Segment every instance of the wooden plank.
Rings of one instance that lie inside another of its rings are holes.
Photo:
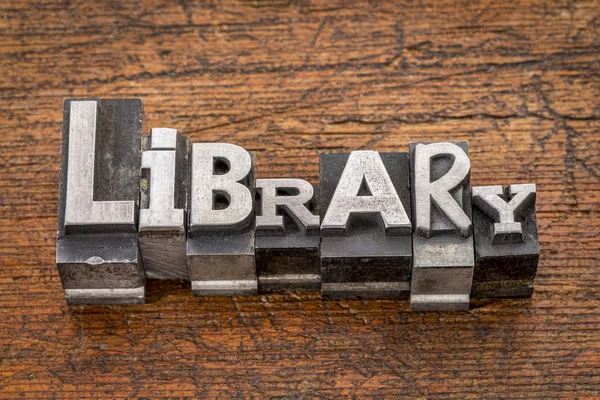
[[[0,266],[0,398],[288,397],[465,398],[595,398],[600,396],[600,140],[600,24],[600,4],[597,0],[489,2],[477,1],[370,2],[362,1],[143,1],[0,2]],[[227,141],[257,152],[258,177],[295,177],[318,181],[318,153],[330,151],[407,149],[409,140],[470,140],[473,185],[536,182],[538,186],[538,218],[542,253],[534,297],[530,299],[486,299],[473,302],[470,312],[410,313],[406,301],[322,301],[315,292],[238,298],[191,298],[189,285],[181,282],[150,282],[148,304],[143,306],[67,307],[54,262],[62,98],[74,96],[143,97],[148,126],[171,126],[190,136],[192,141]]]

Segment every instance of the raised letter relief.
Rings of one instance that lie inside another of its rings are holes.
[[[56,262],[68,304],[120,304],[145,302],[145,278],[190,280],[193,296],[253,295],[262,292],[298,290],[320,290],[324,298],[410,298],[410,310],[468,310],[470,298],[531,296],[540,254],[535,207],[536,184],[515,184],[507,186],[481,186],[470,189],[470,164],[467,141],[410,143],[409,153],[362,150],[345,154],[320,154],[320,181],[316,186],[305,180],[291,178],[255,179],[255,154],[233,144],[201,143],[190,145],[189,139],[173,128],[155,128],[143,138],[143,111],[140,99],[67,99],[63,107],[63,134]]]
[[[412,201],[414,205],[415,229],[413,236],[413,254],[414,260],[411,287],[411,309],[417,311],[440,310],[467,310],[469,305],[474,263],[472,227],[471,221],[470,168],[467,142],[446,142],[442,143],[411,143],[412,183]]]
[[[473,218],[475,242],[475,266],[472,293],[473,297],[505,297],[530,296],[533,292],[533,282],[536,275],[540,251],[539,246],[535,208],[536,190],[535,184],[510,185],[505,191],[501,186],[473,187]]]
[[[322,296],[330,298],[350,297],[391,298],[408,298],[412,259],[411,236],[409,178],[408,153],[380,153],[373,151],[357,151],[349,154],[321,154],[320,210],[323,220],[321,227],[321,254]]]
[[[253,207],[254,189],[254,154],[248,152],[239,146],[228,144],[203,143],[192,145],[191,166],[190,213],[187,247],[188,265],[193,294],[198,296],[219,295],[251,295],[257,293],[257,283],[254,246],[255,214]]]
[[[151,279],[189,279],[186,252],[186,219],[189,181],[188,162],[189,139],[179,134],[175,129],[163,128],[153,128],[149,137],[144,138],[142,158],[142,176],[139,233],[140,248],[147,277]]]
[[[140,147],[143,113],[141,99],[99,100],[79,100],[71,99],[64,102],[63,138],[56,261],[68,304],[95,303],[102,304],[143,303],[145,298],[145,276],[139,253],[136,221],[138,212],[141,156]]]

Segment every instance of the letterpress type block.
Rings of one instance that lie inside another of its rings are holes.
[[[255,214],[253,205],[254,195],[254,153],[250,153],[238,146],[228,144],[205,143],[192,145],[191,162],[190,210],[187,248],[188,265],[193,294],[200,296],[252,295],[257,293],[257,283],[254,248]]]
[[[255,249],[259,290],[264,292],[299,289],[320,290],[319,226],[319,216],[312,213],[316,208],[316,198],[313,187],[309,182],[299,179],[257,179],[256,225]]]
[[[145,292],[145,276],[138,248],[137,221],[138,216],[143,109],[140,99],[82,100],[67,99],[64,104],[62,153],[56,262],[68,304],[98,304],[143,303]]]
[[[535,184],[516,184],[504,189],[500,186],[491,186],[473,187],[473,221],[475,244],[475,265],[472,292],[473,297],[509,297],[530,296],[533,292],[533,284],[537,269],[540,251],[539,247],[535,207],[536,191]]]
[[[349,154],[322,154],[320,160],[320,186],[319,209],[322,220],[321,231],[321,263],[322,295],[327,298],[408,298],[412,263],[409,180],[408,153],[380,153],[373,151],[355,151]]]
[[[470,174],[470,165],[467,142],[443,142],[441,143],[411,143],[411,186],[414,230],[413,239],[413,255],[414,259],[411,286],[411,309],[417,311],[440,310],[468,310],[470,297],[474,263],[474,254],[471,215]]]
[[[143,138],[141,195],[139,226],[139,243],[147,278],[154,279],[189,279],[186,251],[186,218],[189,180],[188,161],[189,139],[179,134],[175,129],[163,128],[152,128],[150,136]]]

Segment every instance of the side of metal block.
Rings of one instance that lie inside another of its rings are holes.
[[[411,143],[411,194],[413,210],[413,222],[415,226],[413,237],[413,264],[410,301],[411,310],[421,311],[438,310],[468,310],[471,290],[474,262],[474,252],[471,217],[470,174],[470,165],[467,142],[441,142],[439,143]]]
[[[143,124],[143,109],[141,99],[68,99],[64,102],[61,171],[56,262],[68,304],[115,304],[144,302],[145,276],[139,253],[137,230],[141,153],[140,149]]]
[[[324,298],[408,298],[412,258],[411,239],[409,166],[408,153],[380,153],[373,151],[356,151],[349,154],[322,154],[320,158],[319,212],[322,219],[321,232],[321,289]]]
[[[188,196],[189,174],[188,158],[189,150],[189,138],[178,133],[176,129],[162,128],[153,128],[149,136],[143,139],[141,194],[139,224],[139,243],[147,278],[154,279],[189,279],[186,251],[186,234],[187,228],[186,219]]]
[[[201,143],[192,145],[191,159],[190,210],[188,222],[187,259],[193,294],[198,296],[237,295],[252,295],[257,293],[257,283],[254,246],[255,214],[253,205],[255,181],[255,168],[254,153],[235,145],[219,143]]]
[[[535,207],[536,191],[535,184],[511,185],[504,189],[500,186],[491,186],[473,187],[473,221],[475,244],[475,266],[472,293],[472,297],[515,297],[530,296],[533,292],[533,285],[536,274],[540,254]]]
[[[303,289],[308,290],[320,290],[319,225],[319,216],[312,213],[316,210],[317,198],[314,187],[309,182],[299,179],[256,179],[256,226],[255,249],[259,291],[266,292]]]

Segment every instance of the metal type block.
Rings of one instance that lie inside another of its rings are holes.
[[[64,104],[62,152],[56,262],[68,304],[103,304],[144,303],[145,276],[138,248],[137,222],[139,199],[141,151],[141,137],[143,126],[143,109],[141,99],[97,99],[89,100],[67,99]]]
[[[349,154],[321,154],[320,159],[320,177],[319,212],[322,220],[321,231],[321,287],[323,298],[408,298],[412,264],[409,176],[409,166],[408,153],[380,153],[373,151],[355,151]]]
[[[320,278],[319,235],[319,216],[313,214],[317,203],[314,187],[309,182],[299,179],[256,179],[256,225],[255,250],[259,291],[264,292],[305,289],[306,290],[319,290],[321,282]]]
[[[421,311],[438,310],[465,310],[469,308],[474,262],[474,254],[471,215],[470,176],[470,165],[467,142],[443,142],[439,143],[411,143],[411,193],[415,230],[413,236],[413,264],[410,303],[411,310]]]
[[[187,248],[188,265],[193,295],[206,296],[252,295],[257,293],[257,283],[254,248],[255,214],[253,205],[254,195],[254,175],[255,167],[254,154],[232,144],[203,143],[192,145],[191,161],[190,209]]]
[[[189,280],[189,273],[187,267],[186,242],[186,219],[189,178],[188,156],[189,148],[189,138],[178,133],[176,129],[162,128],[153,128],[149,136],[143,138],[142,169],[141,192],[139,223],[139,244],[147,279],[182,279]]]
[[[540,252],[538,238],[535,204],[536,196],[536,184],[518,184],[509,186],[503,190],[502,186],[491,186],[473,187],[473,222],[475,246],[475,265],[472,292],[472,297],[513,297],[530,296],[533,292],[533,285],[537,270]]]

